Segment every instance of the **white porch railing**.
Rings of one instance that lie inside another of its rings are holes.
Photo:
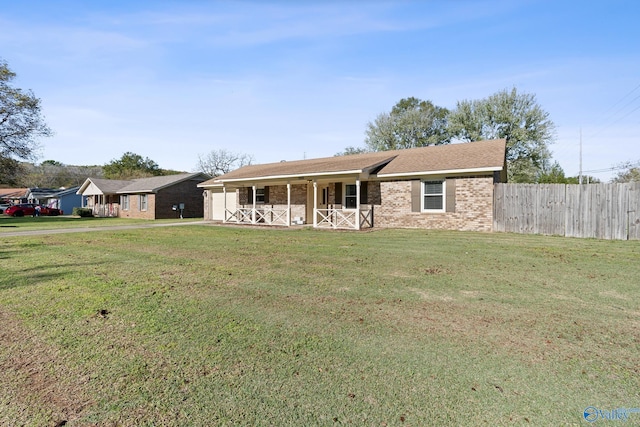
[[[227,209],[225,212],[225,222],[248,223],[252,223],[252,209],[248,208],[239,208],[233,211]]]
[[[257,224],[272,225],[289,226],[289,211],[285,208],[262,207],[258,209],[246,208],[239,208],[234,211],[227,209],[225,215],[225,222],[232,222],[246,224]]]
[[[373,228],[373,209],[350,210],[336,209],[316,209],[317,220],[316,227],[321,228],[348,229],[352,229]],[[289,226],[289,220],[290,216],[287,208],[262,207],[257,209],[247,208],[240,208],[233,210],[226,209],[224,222],[242,224]]]
[[[256,223],[263,223],[267,225],[274,225],[289,226],[289,220],[288,209],[278,209],[270,207],[265,207],[261,209],[256,209]]]
[[[355,210],[329,209],[317,209],[317,227],[327,227],[345,229],[354,229],[369,228],[373,227],[373,209],[368,209],[359,211]]]
[[[105,205],[101,203],[100,205],[96,205],[92,207],[92,212],[94,216],[99,217],[118,217],[119,205],[115,204],[109,204]]]

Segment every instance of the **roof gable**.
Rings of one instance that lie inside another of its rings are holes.
[[[96,178],[87,178],[80,188],[78,190],[76,194],[88,195],[115,194],[118,190],[132,182],[128,180],[115,180]]]

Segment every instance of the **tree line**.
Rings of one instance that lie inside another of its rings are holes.
[[[114,159],[103,165],[84,166],[74,165],[67,165],[54,160],[46,160],[38,164],[29,162],[16,162],[11,171],[0,169],[0,185],[6,185],[19,187],[60,188],[67,188],[81,185],[88,177],[123,180],[184,173],[180,171],[160,168],[156,162],[147,157],[131,152],[126,152],[120,158]],[[222,149],[212,151],[205,155],[199,155],[195,170],[212,177],[220,176],[240,167],[252,164],[254,160],[253,156]]]

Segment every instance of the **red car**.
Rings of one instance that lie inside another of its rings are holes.
[[[41,205],[30,203],[23,203],[19,204],[13,205],[5,209],[4,213],[10,216],[18,217],[29,216],[33,216],[36,211],[36,207],[39,207],[39,215],[51,216],[55,216],[63,214],[62,210],[56,208],[52,208]]]

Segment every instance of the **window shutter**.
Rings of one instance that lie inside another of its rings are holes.
[[[451,178],[452,179],[446,179],[446,185],[445,183],[446,189],[446,212],[455,212],[455,208],[456,202],[455,198],[456,186],[456,180]]]
[[[337,204],[342,204],[342,183],[340,182],[338,182],[334,184],[335,188],[335,194],[334,203]]]
[[[252,205],[253,203],[253,188],[251,187],[247,187],[247,203],[248,205]]]
[[[365,182],[361,182],[360,191],[360,204],[368,204],[368,183],[366,180]]]
[[[412,180],[411,183],[411,212],[421,212],[421,190],[422,182],[419,180]]]
[[[269,186],[265,186],[264,189],[264,203],[267,204],[269,203]]]

